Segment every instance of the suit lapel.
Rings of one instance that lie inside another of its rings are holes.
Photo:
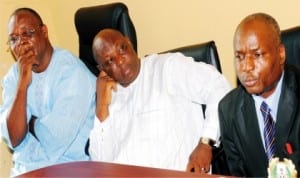
[[[285,151],[285,143],[287,143],[290,130],[294,121],[294,117],[297,107],[298,103],[296,97],[297,99],[295,88],[296,88],[295,84],[291,78],[293,77],[288,74],[290,73],[285,73],[285,74],[282,86],[280,99],[279,101],[277,117],[276,126],[276,136],[278,152],[276,153],[280,154],[284,149]]]
[[[240,122],[241,124],[241,128],[245,128],[241,131],[243,137],[246,142],[246,144],[252,151],[249,152],[253,152],[253,150],[254,150],[256,157],[261,160],[264,158],[265,162],[267,159],[264,148],[260,133],[255,106],[254,101],[250,95],[248,95],[244,101],[244,103],[241,108],[242,112],[242,116],[241,118],[242,122]]]

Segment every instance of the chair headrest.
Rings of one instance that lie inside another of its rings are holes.
[[[97,65],[93,57],[92,50],[92,46],[93,40],[96,34],[101,30],[106,28],[110,28],[115,29],[119,31],[129,38],[136,52],[137,52],[137,41],[135,28],[129,15],[127,6],[124,4],[119,2],[117,3],[113,3],[102,5],[88,7],[84,7],[77,10],[75,14],[75,25],[79,38],[79,56],[87,66],[91,72],[98,76],[99,72],[96,66]]]
[[[282,42],[285,46],[286,54],[286,63],[289,64],[293,65],[299,68],[300,68],[300,26],[298,26],[296,27],[290,28],[282,31],[281,34]]]
[[[206,63],[211,64],[217,68],[220,72],[222,72],[219,58],[216,46],[214,41],[210,41],[202,43],[186,46],[173,49],[162,52],[162,53],[171,52],[180,52],[184,54],[186,56],[193,57],[195,61],[201,61]]]

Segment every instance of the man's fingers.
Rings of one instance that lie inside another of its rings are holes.
[[[101,78],[107,81],[105,82],[108,84],[108,88],[114,90],[112,91],[117,91],[117,85],[114,79],[113,79],[109,76],[108,76],[106,72],[102,70],[99,75],[99,78]]]
[[[200,170],[199,166],[195,165],[196,164],[189,163],[186,170],[188,172],[200,172]]]
[[[99,76],[99,77],[103,77],[107,76],[107,73],[102,70],[101,69]]]
[[[203,173],[208,173],[210,169],[210,165],[206,166],[197,164],[198,163],[189,163],[186,169],[187,172]]]
[[[111,84],[111,89],[116,92],[117,90],[117,85],[115,81]]]
[[[194,172],[198,173],[201,172],[200,167],[198,166],[194,166],[193,170],[194,168]]]
[[[188,172],[194,172],[192,166],[189,165],[191,164],[188,164],[186,170]]]

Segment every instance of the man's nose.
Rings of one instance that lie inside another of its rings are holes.
[[[250,55],[246,55],[245,58],[243,68],[245,71],[250,71],[254,69],[254,60],[252,56]]]
[[[29,39],[28,37],[21,35],[20,34],[18,41],[17,42],[22,45],[27,43]]]
[[[116,57],[115,60],[115,62],[117,66],[121,66],[124,62],[124,59],[121,57]]]

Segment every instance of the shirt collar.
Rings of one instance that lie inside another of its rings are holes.
[[[277,115],[278,105],[280,97],[282,85],[283,78],[284,76],[284,72],[283,72],[277,85],[274,92],[267,98],[262,98],[264,97],[258,96],[253,94],[252,96],[255,101],[256,107],[260,107],[261,103],[264,101],[266,102],[271,109],[271,114],[274,118],[276,121]]]

